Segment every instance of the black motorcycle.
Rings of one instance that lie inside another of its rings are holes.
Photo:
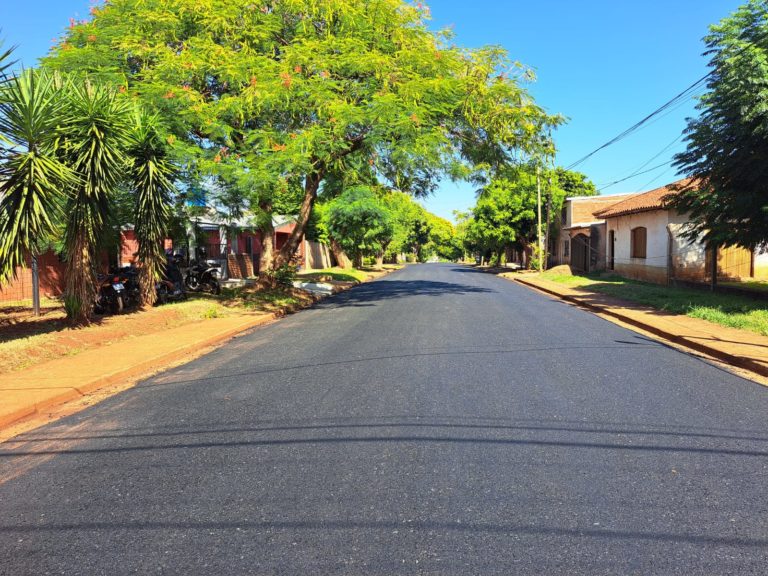
[[[116,274],[98,275],[98,288],[97,298],[94,307],[95,313],[100,314],[110,313],[115,314],[121,313],[126,308],[126,291],[125,286],[122,282],[120,276]]]
[[[139,270],[135,267],[131,265],[116,269],[113,274],[120,278],[120,282],[124,287],[123,299],[125,308],[131,308],[138,307],[141,302],[141,292],[139,280]]]
[[[156,304],[161,305],[171,301],[180,301],[186,299],[186,293],[183,286],[183,278],[179,268],[180,260],[180,256],[176,255],[168,258],[164,272],[163,278],[155,285],[157,297]]]
[[[219,268],[209,265],[206,261],[196,260],[191,262],[184,279],[184,285],[189,292],[200,292],[219,295],[221,291],[220,285],[218,280]]]

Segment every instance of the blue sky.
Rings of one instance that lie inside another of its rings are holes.
[[[565,167],[647,115],[707,72],[701,39],[709,26],[736,10],[741,0],[537,0],[430,0],[434,28],[453,25],[457,44],[473,47],[491,43],[504,46],[513,58],[536,70],[537,81],[528,87],[538,103],[550,112],[566,115],[570,121],[554,135],[559,151],[557,162]],[[70,17],[86,18],[91,4],[89,0],[0,0],[0,25],[6,45],[18,45],[16,56],[28,67],[48,51],[53,39],[65,29]],[[691,101],[620,143],[605,150],[579,167],[600,187],[626,176],[671,144],[648,167],[666,162],[683,144],[679,141],[673,143],[685,127],[685,118],[695,113]],[[465,210],[474,203],[474,191],[468,186],[445,182],[434,196],[423,202],[432,211],[449,219],[453,209]],[[674,170],[666,167],[604,189],[604,194],[646,190],[674,180]]]

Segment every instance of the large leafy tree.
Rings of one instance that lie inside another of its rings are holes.
[[[109,0],[87,21],[74,24],[46,64],[56,69],[85,72],[105,78],[162,111],[173,131],[184,174],[205,175],[233,168],[248,174],[254,182],[252,204],[268,212],[274,209],[271,194],[283,182],[299,179],[302,188],[296,229],[277,257],[277,265],[287,262],[298,245],[317,195],[329,175],[372,167],[394,187],[415,194],[428,194],[444,174],[463,178],[476,166],[508,163],[514,150],[528,150],[538,145],[543,127],[559,122],[539,109],[509,70],[514,68],[501,48],[461,49],[452,44],[448,33],[435,34],[426,26],[426,8],[394,0]]]
[[[360,267],[364,256],[382,255],[392,238],[393,230],[391,214],[374,191],[367,187],[359,186],[349,189],[329,203],[327,211],[327,226],[329,234],[336,240],[353,260],[355,266]]]
[[[751,0],[711,29],[705,39],[711,70],[707,83],[707,90],[698,103],[699,116],[689,120],[686,132],[687,149],[676,156],[676,165],[689,179],[680,186],[680,193],[669,200],[682,212],[690,214],[691,228],[687,231],[691,237],[701,237],[711,246],[737,244],[750,248],[768,243],[768,3],[764,0]]]

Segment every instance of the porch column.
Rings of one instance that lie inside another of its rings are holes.
[[[196,259],[196,247],[197,249],[196,241],[195,228],[194,224],[191,220],[187,220],[185,224],[188,246],[188,257],[190,261]]]
[[[227,256],[228,252],[227,245],[227,230],[226,226],[222,225],[219,228],[219,239],[220,257],[222,264],[221,270],[223,279],[228,279],[228,267]]]

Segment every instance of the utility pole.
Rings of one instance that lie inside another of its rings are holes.
[[[39,274],[37,256],[33,254],[31,258],[32,287],[33,312],[35,316],[40,316],[40,305],[39,282]]]
[[[548,176],[548,182],[546,204],[546,219],[544,231],[544,245],[547,257],[544,261],[544,267],[548,269],[548,253],[550,246],[551,215],[552,209],[552,181],[551,170]]]
[[[543,273],[543,259],[542,236],[542,205],[541,198],[540,175],[540,168],[537,163],[536,170],[537,198],[537,226],[538,248],[538,262],[539,272]]]

